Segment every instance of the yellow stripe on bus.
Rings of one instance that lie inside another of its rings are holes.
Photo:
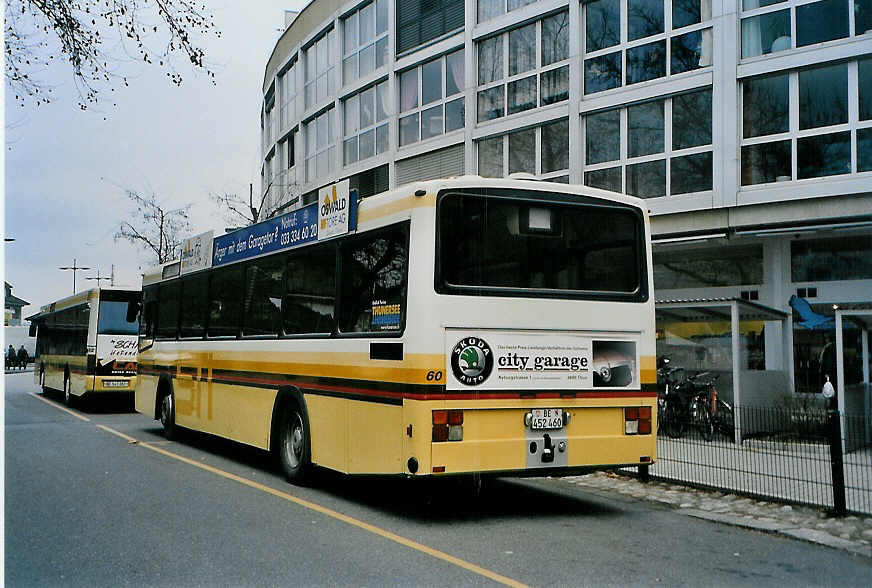
[[[373,222],[385,217],[415,208],[424,207],[435,207],[436,195],[431,193],[421,197],[411,197],[388,203],[384,205],[370,208],[361,208],[358,213],[358,222],[361,223]]]

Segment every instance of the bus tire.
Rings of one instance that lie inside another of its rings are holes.
[[[176,435],[175,412],[174,394],[170,391],[163,396],[160,403],[160,411],[159,416],[163,429],[165,438],[169,440],[174,439]]]
[[[311,443],[307,416],[298,404],[290,402],[285,405],[280,421],[278,436],[278,451],[281,467],[288,481],[293,484],[302,484],[308,475],[311,465]]]

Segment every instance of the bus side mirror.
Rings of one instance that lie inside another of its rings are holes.
[[[140,310],[141,305],[139,301],[134,301],[132,300],[128,302],[126,317],[126,321],[130,323],[136,321],[138,315]]]
[[[28,336],[31,337],[35,337],[37,334],[37,326],[36,324],[31,322],[29,326]]]

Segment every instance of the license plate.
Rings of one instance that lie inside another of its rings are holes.
[[[128,387],[128,381],[124,380],[113,380],[111,381],[104,381],[103,384],[104,387]]]
[[[548,409],[532,409],[531,429],[536,430],[559,429],[563,427],[563,410],[550,408]]]

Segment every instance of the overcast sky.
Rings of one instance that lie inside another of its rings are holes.
[[[53,104],[21,108],[7,92],[5,99],[5,139],[4,218],[5,236],[16,240],[5,244],[4,279],[13,286],[13,294],[32,304],[24,309],[25,317],[38,311],[39,306],[73,293],[73,272],[57,269],[77,263],[94,269],[76,273],[77,292],[97,285],[85,277],[108,276],[114,263],[116,282],[140,286],[142,269],[153,264],[147,253],[113,237],[133,209],[123,190],[128,187],[145,195],[154,193],[167,209],[193,203],[193,234],[226,226],[209,197],[210,192],[233,192],[247,198],[249,182],[259,189],[260,150],[259,114],[264,67],[284,23],[284,9],[300,10],[306,0],[210,0],[220,39],[212,35],[203,40],[207,60],[216,77],[216,84],[178,63],[184,78],[181,88],[171,84],[162,69],[128,64],[121,71],[132,76],[129,87],[117,86],[115,92],[104,92],[105,103],[83,112],[78,108],[76,90],[68,67],[45,72],[43,77],[55,87]]]

